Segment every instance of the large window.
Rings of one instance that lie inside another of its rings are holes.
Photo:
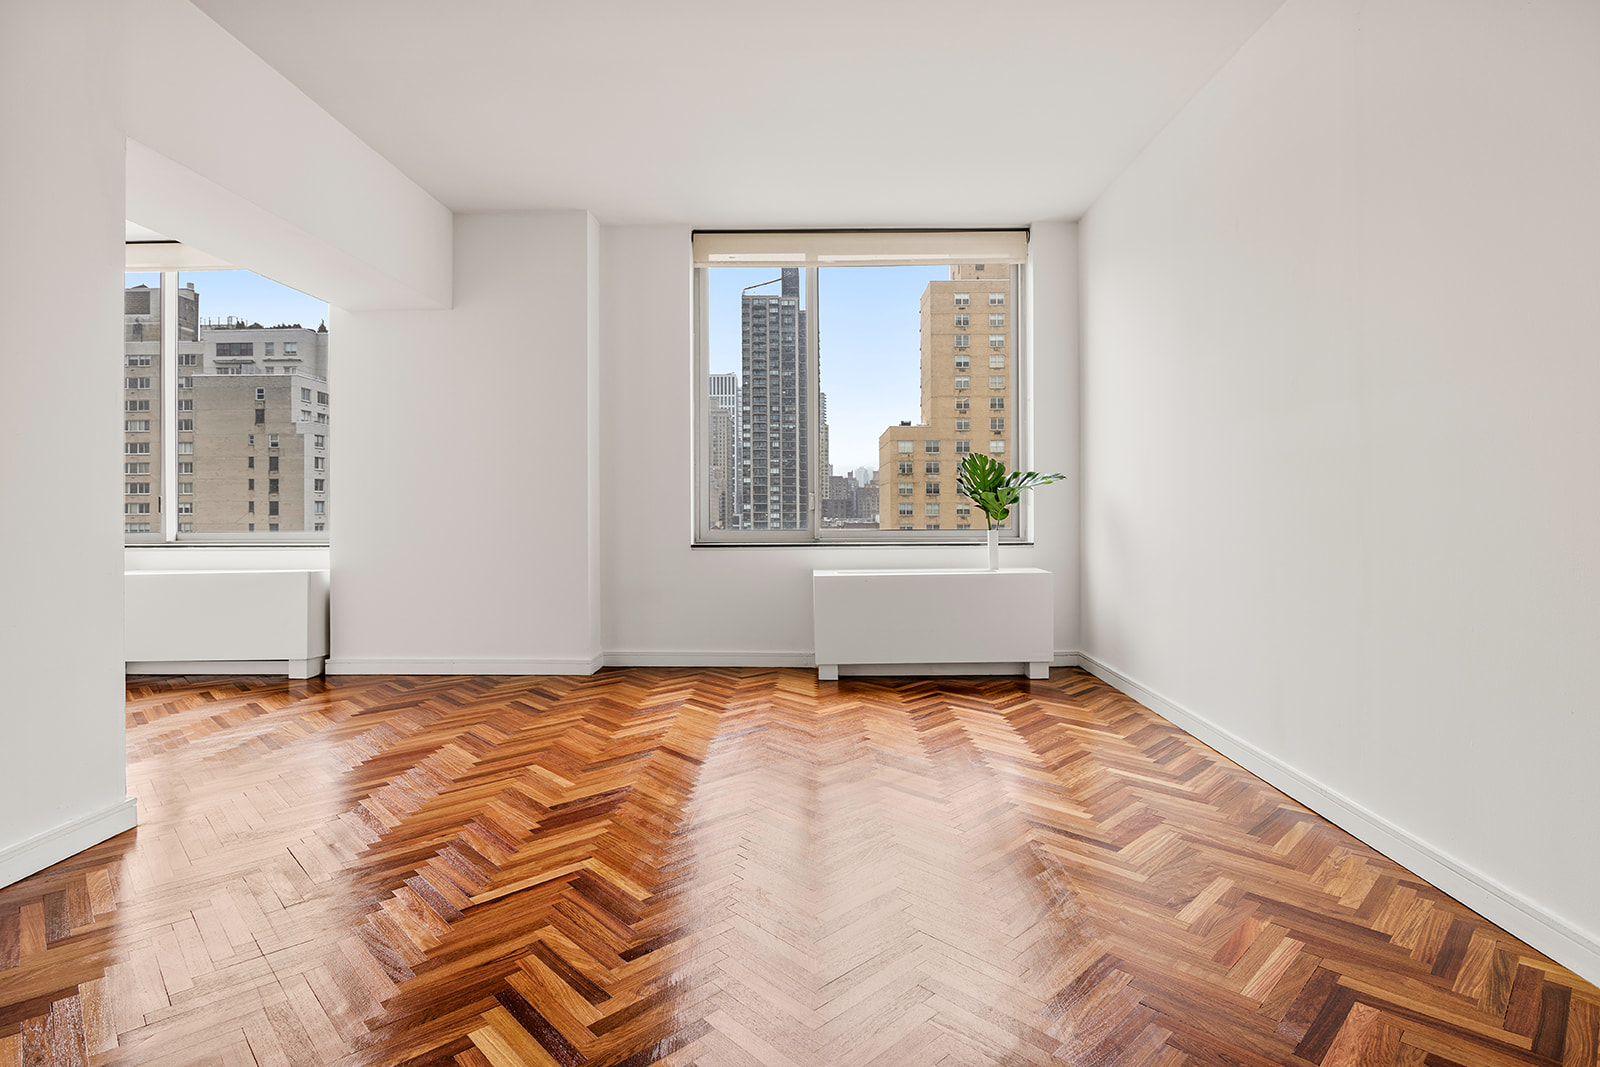
[[[1007,374],[972,376],[970,310],[974,303],[1009,310],[989,317],[989,347],[1001,362],[1026,350],[1017,331],[1026,235],[1018,231],[951,233],[708,233],[695,235],[698,361],[696,537],[707,542],[797,542],[835,539],[877,541],[967,540],[983,536],[964,524],[908,523],[910,513],[895,500],[908,492],[913,460],[925,477],[919,496],[956,495],[956,463],[939,465],[942,453],[969,453],[972,397],[991,410],[1026,414],[1024,360],[1019,358]],[[1009,462],[1019,456],[1019,418],[990,425]],[[1023,513],[1015,508],[1005,533],[1016,537]],[[914,516],[925,520],[940,515],[936,504]],[[998,453],[988,439],[980,447]]]
[[[246,270],[128,273],[124,301],[124,471],[139,477],[125,485],[125,536],[130,545],[166,542],[326,541],[331,521],[327,305]],[[276,476],[268,484],[252,478],[258,455]],[[254,516],[265,513],[275,520],[266,528],[257,527]]]

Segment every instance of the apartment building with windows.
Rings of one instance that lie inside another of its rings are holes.
[[[741,294],[741,413],[740,434],[741,529],[804,529],[809,521],[809,479],[808,380],[806,352],[806,312],[801,308],[800,270],[783,267],[780,278]]]
[[[963,264],[950,267],[951,279],[929,282],[920,302],[921,421],[887,428],[879,438],[879,482],[886,488],[879,507],[879,530],[964,530],[987,527],[981,513],[965,498],[956,492],[956,470],[963,457],[975,449],[1015,466],[1015,309],[1009,268],[1003,265]],[[1005,526],[1014,529],[1015,513]]]
[[[124,534],[132,541],[157,540],[163,536],[162,511],[169,494],[177,535],[326,534],[330,520],[330,397],[327,379],[328,335],[326,328],[229,323],[201,325],[199,296],[190,283],[178,289],[179,321],[174,388],[170,397],[162,395],[161,288],[138,284],[124,290]],[[164,481],[165,463],[174,464],[173,477]]]

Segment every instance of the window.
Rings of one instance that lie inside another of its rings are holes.
[[[269,472],[274,472],[279,470],[279,456],[268,456],[268,468]]]
[[[125,403],[125,411],[130,412],[145,412],[150,411],[150,400],[127,400]]]
[[[898,515],[904,517],[909,517],[913,515],[915,506],[911,503],[900,503],[898,506]]]
[[[304,422],[310,422],[312,417],[312,413],[310,409],[301,409],[299,413],[299,421]]]
[[[275,494],[279,493],[279,487],[280,479],[276,478],[270,478],[268,481],[268,490],[269,494]]]
[[[314,531],[324,531],[326,528],[325,523],[321,522],[316,522],[314,525]]]
[[[147,515],[151,513],[151,504],[147,502],[126,502],[124,514],[137,515]]]
[[[915,538],[899,532],[907,523],[897,507],[904,484],[916,495],[938,500],[939,456],[956,439],[971,441],[972,333],[971,297],[1020,292],[1027,235],[1017,232],[876,234],[853,231],[837,233],[703,233],[695,235],[696,438],[694,524],[698,541],[803,542],[837,537],[913,541],[938,523],[915,523]],[[951,524],[944,524],[943,539],[957,539]],[[919,451],[926,460],[906,467]]]
[[[989,326],[992,328],[1002,328],[1005,324],[1005,317],[1004,313],[991,313],[989,316]]]
[[[321,449],[325,447],[325,435],[321,434],[314,434],[314,448]]]
[[[970,418],[957,418],[955,421],[955,430],[959,433],[970,432]]]
[[[940,491],[941,483],[937,482],[927,482],[925,485],[925,495],[931,496],[940,495]]]
[[[955,452],[958,454],[966,454],[971,452],[971,444],[970,440],[957,440],[955,443]]]
[[[327,392],[319,391],[317,394],[317,404],[324,406],[328,405],[328,396]]]
[[[914,483],[910,482],[900,482],[898,485],[898,491],[899,495],[906,496],[912,495],[914,488]]]
[[[255,456],[248,456],[246,459],[246,463],[247,469],[253,469],[255,466]]]
[[[1005,297],[1005,293],[1000,291],[994,291],[989,293],[988,300],[990,306],[1003,306],[1006,302]]]
[[[989,344],[992,349],[1000,349],[1005,347],[1005,334],[991,334],[989,337]]]
[[[1005,432],[1005,419],[1002,417],[995,417],[990,419],[990,434],[999,434]]]
[[[970,398],[962,397],[957,397],[954,402],[954,410],[959,413],[970,411]]]
[[[1005,397],[1001,396],[991,396],[989,399],[989,409],[992,411],[1003,411],[1005,408]]]
[[[279,501],[273,500],[268,502],[268,512],[269,516],[279,516]]]
[[[898,463],[898,474],[902,476],[911,476],[914,472],[914,461],[908,460],[900,460]]]
[[[247,491],[254,491],[255,487],[255,479],[250,477],[247,481]]]
[[[149,495],[150,491],[150,482],[131,482],[126,484],[125,495]]]
[[[251,514],[255,513],[255,500],[247,500],[247,513]]]
[[[268,445],[269,449],[275,449],[279,447],[279,434],[268,434]]]
[[[126,432],[153,439],[144,451],[133,451],[138,442],[124,441],[127,454],[149,459],[149,471],[139,471],[140,482],[149,477],[152,498],[162,493],[164,484],[177,497],[143,533],[146,539],[221,539],[253,532],[234,477],[241,436],[253,451],[256,433],[292,427],[294,413],[269,407],[261,374],[276,367],[258,365],[257,356],[294,351],[294,386],[307,401],[327,384],[326,330],[327,305],[244,270],[186,270],[127,275],[125,300],[124,366],[141,368],[138,377],[126,371],[124,385],[150,389],[149,408],[135,407],[141,421],[149,411],[149,427],[125,426]],[[291,500],[310,493],[311,473],[295,467],[284,495]],[[298,514],[283,524],[281,533],[310,533],[309,507],[303,524]],[[161,320],[176,305],[176,330]],[[245,465],[253,475],[253,456],[245,454]],[[280,397],[293,396],[285,380]]]
[[[124,471],[125,475],[150,474],[150,462],[126,462],[124,466]]]
[[[314,458],[313,463],[313,469],[318,470],[326,470],[326,461],[324,457],[319,456]],[[276,468],[276,457],[273,457],[274,470]]]
[[[308,388],[300,388],[301,400],[304,403],[309,403],[311,400],[311,390]]]
[[[989,452],[993,454],[1003,454],[1005,451],[1005,442],[1002,440],[994,440],[990,442]]]
[[[325,479],[321,478],[314,478],[313,491],[316,492],[321,492],[325,491]]]
[[[313,502],[314,514],[320,515],[325,514],[325,501],[321,500],[317,500]]]
[[[125,533],[150,533],[150,522],[135,522],[133,523],[125,523]]]
[[[997,369],[1004,368],[1006,364],[1006,356],[1002,353],[991,353],[989,360],[989,365],[991,369]]]
[[[149,432],[151,425],[151,419],[136,419],[132,420],[125,420],[124,432],[128,433],[145,432]]]
[[[992,390],[1003,390],[1006,386],[1006,377],[1003,375],[991,375],[989,378],[989,388]],[[996,399],[1004,399],[1002,398],[993,398]]]
[[[149,442],[125,442],[125,454],[134,455],[145,455],[150,454],[150,446]]]
[[[130,390],[139,389],[147,389],[151,387],[151,377],[129,377],[125,379],[125,388]]]
[[[925,517],[934,518],[940,515],[940,503],[927,503],[925,506]]]

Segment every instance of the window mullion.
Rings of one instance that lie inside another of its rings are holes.
[[[160,412],[160,494],[157,502],[162,541],[171,542],[177,540],[177,407],[178,271],[162,271],[161,276],[161,335],[160,358],[161,373]]]

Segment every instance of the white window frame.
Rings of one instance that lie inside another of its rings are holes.
[[[179,351],[178,310],[180,275],[212,270],[247,269],[216,261],[201,266],[184,259],[153,262],[150,245],[131,246],[125,273],[160,274],[161,324],[160,355],[155,361],[161,368],[159,399],[162,426],[161,473],[158,501],[173,501],[173,506],[152,510],[149,530],[125,531],[125,546],[142,548],[202,544],[237,544],[279,547],[294,545],[327,546],[330,542],[323,523],[317,531],[261,532],[193,533],[193,522],[178,522],[178,456],[193,456],[193,441],[176,441],[178,434],[193,432],[192,400],[189,413],[190,430],[179,430],[177,389],[193,389],[192,370],[180,380],[178,367],[204,369],[203,354],[197,351]],[[174,244],[172,255],[178,257],[193,256],[193,250]],[[135,442],[125,442],[125,455],[156,455],[157,451],[127,452],[126,448]],[[284,342],[285,354],[295,354],[297,342]],[[217,366],[214,373],[230,373],[230,368]],[[318,469],[325,472],[324,460],[317,458]],[[240,367],[232,366],[231,373],[239,373]],[[130,365],[124,352],[124,367]]]
[[[840,232],[736,233],[698,233],[694,235],[693,274],[694,373],[693,499],[688,518],[692,545],[849,543],[888,546],[921,543],[965,543],[983,538],[983,530],[895,531],[887,528],[890,502],[895,500],[893,467],[879,472],[881,525],[870,532],[823,527],[818,458],[820,393],[827,390],[818,373],[818,338],[826,326],[818,312],[819,271],[826,266],[973,263],[1000,264],[1018,301],[1027,300],[1030,277],[1026,262],[1025,231],[876,233]],[[719,266],[803,269],[800,309],[809,319],[803,356],[807,364],[808,413],[809,520],[800,530],[712,529],[709,506],[710,434],[705,432],[711,404],[709,271]],[[1009,377],[1017,408],[1013,423],[1015,465],[1021,470],[1028,450],[1026,398],[1031,385],[1025,308],[1015,315],[1006,343],[1016,346],[1017,367]],[[1031,509],[1025,496],[1004,535],[1011,540],[1032,540]],[[962,252],[966,237],[988,242],[992,251],[982,255]],[[972,450],[968,439],[957,443],[957,458]],[[971,291],[955,310],[966,312],[971,304]],[[922,450],[912,442],[913,453],[889,453],[909,459]]]

